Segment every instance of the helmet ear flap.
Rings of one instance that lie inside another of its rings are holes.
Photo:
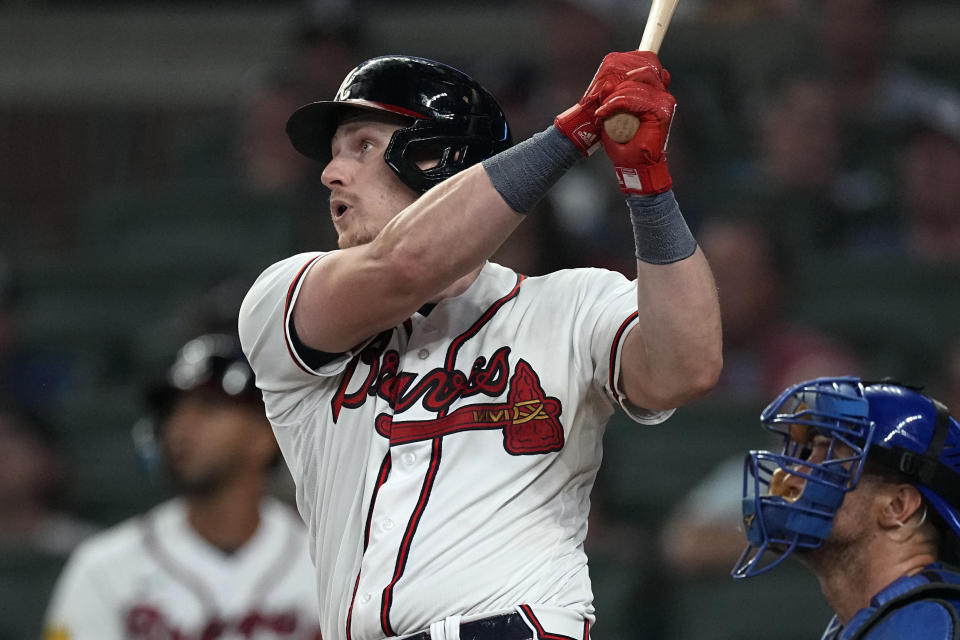
[[[468,136],[452,131],[447,131],[441,122],[426,120],[418,120],[408,127],[398,129],[393,135],[384,155],[385,161],[403,183],[419,193],[423,193],[433,186],[493,154],[490,141],[480,136]]]

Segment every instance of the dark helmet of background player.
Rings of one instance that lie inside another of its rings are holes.
[[[165,379],[148,391],[148,401],[155,414],[161,416],[168,411],[180,393],[203,388],[213,389],[227,397],[262,406],[261,394],[255,385],[253,372],[236,337],[226,334],[205,334],[190,340],[179,350],[171,366],[167,369]]]
[[[960,548],[960,425],[943,404],[910,387],[891,382],[866,383],[855,377],[813,379],[788,388],[761,413],[761,423],[766,429],[784,438],[781,452],[751,451],[746,458],[743,501],[744,523],[749,544],[733,572],[735,578],[751,577],[771,569],[797,549],[816,549],[830,534],[835,514],[843,502],[845,493],[856,488],[864,469],[882,471],[917,487],[929,506],[929,515],[941,533],[941,553],[952,561]],[[778,470],[790,469],[806,481],[799,497],[786,497],[770,489]],[[830,437],[829,451],[825,460],[813,462],[807,458],[814,436]],[[776,554],[773,560],[762,558],[766,550]]]
[[[145,397],[148,413],[134,424],[132,436],[137,450],[142,461],[152,473],[160,466],[161,456],[158,441],[164,423],[181,394],[202,390],[208,391],[228,401],[242,403],[260,412],[264,411],[261,393],[255,384],[254,374],[241,348],[238,337],[228,334],[210,333],[193,338],[180,348],[171,364],[166,370],[162,379],[147,386]]]
[[[409,117],[412,124],[395,132],[385,153],[385,161],[406,185],[421,193],[457,173],[509,147],[512,141],[510,129],[501,108],[490,93],[466,74],[450,66],[428,59],[398,55],[388,55],[370,59],[360,64],[347,75],[333,100],[313,102],[295,111],[288,121],[286,129],[293,146],[302,154],[324,163],[331,159],[330,144],[338,123],[347,114],[358,111],[378,111]],[[440,157],[438,165],[423,170],[416,165],[417,158]]]

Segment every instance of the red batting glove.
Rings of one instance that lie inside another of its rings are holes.
[[[639,119],[639,128],[633,137],[625,143],[618,143],[602,132],[602,141],[605,151],[615,167],[621,191],[627,194],[654,195],[672,188],[672,180],[666,164],[666,150],[670,128],[676,107],[676,102],[673,96],[665,90],[670,76],[666,76],[667,83],[651,82],[649,77],[645,77],[636,82],[633,78],[618,86],[596,112],[597,117],[602,120],[620,112],[630,113]]]
[[[669,83],[669,74],[662,68],[656,55],[651,52],[630,51],[609,53],[603,60],[581,100],[555,118],[554,125],[574,143],[584,156],[588,156],[600,141],[601,122],[596,115],[597,109],[603,104],[616,87],[626,80],[634,78],[644,82],[655,82],[664,86]]]

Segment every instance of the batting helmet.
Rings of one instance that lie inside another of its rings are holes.
[[[132,434],[137,451],[145,465],[151,470],[158,466],[160,455],[157,441],[160,429],[181,394],[201,389],[210,390],[228,400],[234,400],[262,408],[262,397],[255,383],[254,373],[241,349],[239,338],[226,334],[205,334],[190,340],[179,350],[172,364],[167,368],[163,379],[149,386],[146,392],[147,414],[135,423]]]
[[[835,515],[847,492],[856,489],[866,462],[901,474],[907,482],[913,483],[946,525],[945,534],[954,538],[953,546],[960,541],[960,425],[942,404],[912,388],[890,382],[866,383],[855,377],[813,379],[788,388],[760,414],[763,427],[783,438],[782,452],[751,451],[746,458],[743,491],[743,516],[749,544],[731,574],[738,579],[766,572],[797,549],[817,549],[829,535]],[[777,471],[787,470],[805,481],[800,497],[786,497],[770,487]],[[829,437],[828,451],[824,460],[808,460],[814,436]],[[778,555],[764,565],[761,558],[768,549]]]
[[[412,123],[394,133],[384,156],[385,161],[406,185],[421,193],[457,173],[509,147],[512,141],[509,126],[500,106],[489,92],[466,74],[450,66],[428,59],[398,55],[389,55],[370,59],[360,64],[347,75],[333,100],[313,102],[300,108],[289,118],[286,130],[293,145],[301,154],[324,163],[331,159],[331,141],[340,120],[347,113],[359,111],[385,112],[412,118]],[[424,158],[425,154],[438,155],[441,159],[436,166],[424,170],[417,166],[415,158]]]

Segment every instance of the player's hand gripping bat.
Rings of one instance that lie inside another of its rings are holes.
[[[679,0],[652,0],[650,10],[638,50],[658,53],[673,14]],[[608,136],[616,142],[624,143],[630,140],[636,132],[639,126],[639,121],[637,117],[629,113],[618,113],[604,120],[604,128]]]

